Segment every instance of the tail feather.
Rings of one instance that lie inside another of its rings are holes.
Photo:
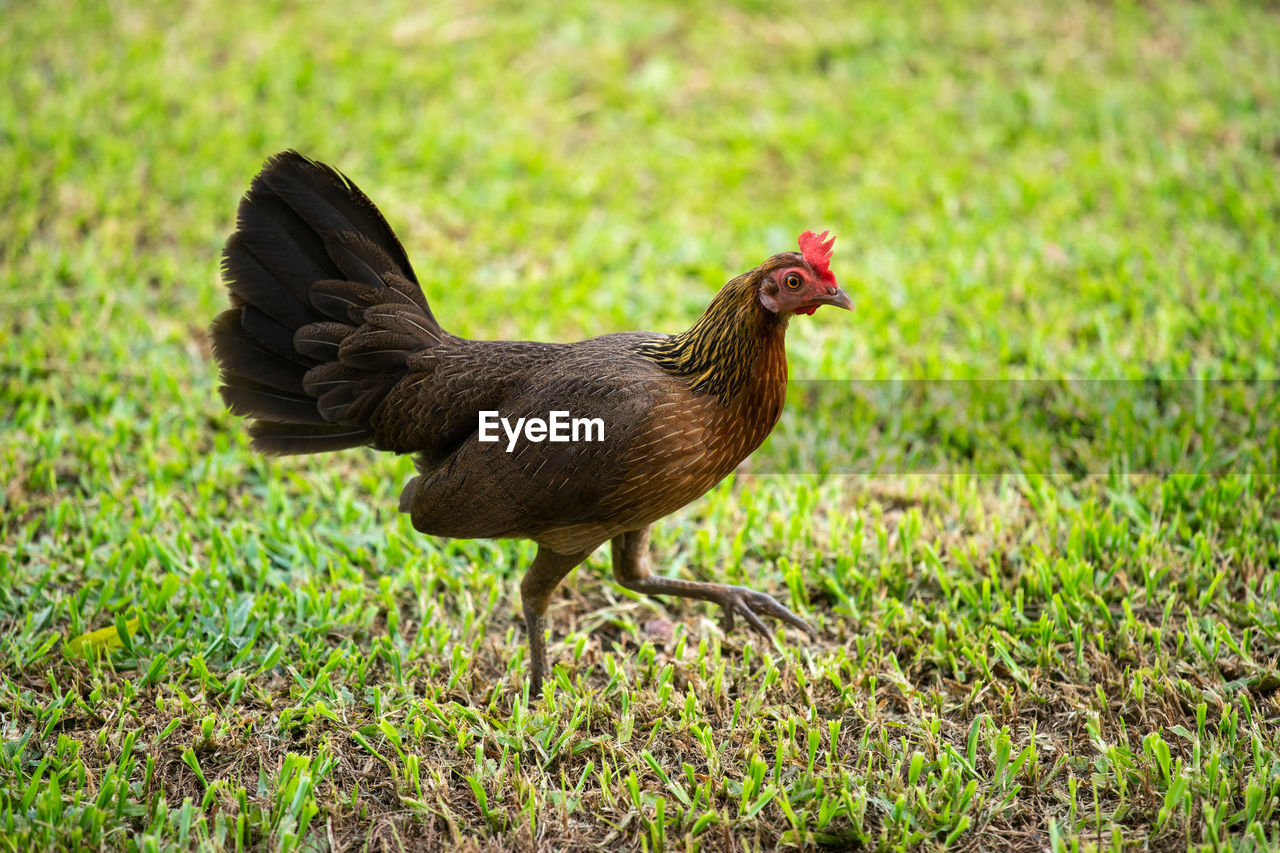
[[[269,453],[310,453],[378,443],[379,428],[372,420],[388,390],[403,376],[409,356],[445,336],[433,316],[402,246],[379,211],[355,185],[335,170],[289,150],[269,159],[241,202],[236,229],[224,250],[223,271],[233,306],[216,319],[210,331],[214,352],[222,370],[222,396],[233,413],[250,417],[254,447]]]
[[[306,321],[312,313],[312,308],[306,300],[305,290],[299,286],[296,290],[282,281],[245,246],[239,235],[235,234],[229,240],[227,250],[224,254],[223,274],[231,292],[233,306],[252,304],[281,324],[290,327]]]
[[[430,312],[420,287],[416,282],[410,283],[398,270],[394,262],[381,247],[360,234],[342,234],[336,236],[329,247],[330,255],[343,274],[340,278],[352,283],[364,284],[384,291],[393,284],[387,279],[395,277],[406,284],[411,295],[410,303],[430,316]]]
[[[325,425],[330,424],[319,412],[314,398],[307,394],[294,394],[274,389],[268,386],[254,383],[250,380],[241,379],[235,383],[222,386],[221,395],[231,411],[238,415],[252,416],[256,419],[288,424],[302,424]]]
[[[363,372],[337,362],[327,362],[316,366],[307,371],[302,380],[303,387],[308,394],[320,399],[324,393],[336,387],[358,381]]]
[[[211,331],[212,344],[219,355],[225,379],[252,375],[260,383],[279,390],[297,394],[306,394],[304,379],[298,373],[298,365],[295,361],[282,359],[277,353],[244,334],[240,325],[240,312],[233,309],[222,314],[216,319]]]
[[[259,420],[250,425],[250,433],[255,447],[264,452],[277,455],[294,454],[304,452],[312,453],[339,450],[360,446],[367,443],[369,434],[367,430],[332,425],[318,426],[299,424],[281,424]]]
[[[414,301],[433,324],[437,325],[403,247],[379,210],[356,185],[332,167],[305,158],[293,151],[286,151],[271,159],[259,177],[263,185],[270,188],[282,200],[316,233],[336,235],[336,245],[346,245],[348,241],[364,244],[386,259],[383,269],[396,270],[413,285]]]
[[[386,287],[362,284],[346,281],[320,281],[312,286],[309,296],[315,310],[336,321],[357,324],[362,323],[367,309],[383,305],[390,305],[403,312],[404,308],[421,309],[411,294],[418,287],[406,279],[393,273],[384,277]],[[433,338],[439,338],[440,328],[428,319],[422,326],[424,333]],[[407,316],[415,312],[405,312]]]
[[[276,321],[255,306],[250,304],[239,309],[241,328],[251,341],[271,351],[279,358],[302,366],[307,363],[304,355],[297,352],[293,344],[294,333],[290,328]]]
[[[288,206],[274,198],[263,198],[255,182],[240,209],[237,234],[243,247],[279,280],[305,300],[305,293],[311,282],[319,279],[343,277],[337,265],[329,259],[323,236],[315,231]]]
[[[364,312],[364,322],[366,326],[373,327],[389,332],[393,332],[418,341],[426,340],[439,341],[439,329],[433,328],[403,309],[401,305],[393,303],[384,303],[372,306]]]
[[[334,386],[329,390],[318,395],[317,406],[323,417],[332,421],[344,421],[352,418],[351,408],[356,404],[358,397],[351,383],[342,383]]]
[[[270,190],[272,195],[291,207],[315,232],[364,234],[389,250],[390,255],[416,284],[411,265],[400,243],[378,209],[356,185],[331,166],[306,158],[291,149],[272,157],[254,182]]]
[[[323,321],[302,326],[293,336],[292,342],[296,351],[307,358],[322,363],[339,361],[341,345],[355,330],[351,325],[333,321]]]
[[[393,305],[379,305],[365,311],[363,325],[344,339],[339,350],[339,359],[344,365],[375,371],[403,371],[410,354],[420,348],[423,341],[437,339],[430,329]]]

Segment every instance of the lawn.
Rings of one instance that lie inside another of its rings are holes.
[[[1280,11],[1266,3],[826,3],[658,4],[396,3],[53,3],[4,3],[0,38],[0,706],[0,850],[769,850],[773,849],[1264,850],[1280,848],[1280,434]],[[607,548],[567,579],[550,607],[552,677],[545,698],[530,702],[518,586],[533,545],[419,536],[394,508],[412,461],[364,451],[270,461],[249,450],[245,425],[223,408],[204,330],[227,301],[218,262],[240,195],[266,156],[289,146],[341,167],[380,205],[405,244],[441,323],[461,336],[569,340],[618,330],[687,328],[720,285],[814,228],[839,234],[833,266],[857,308],[797,318],[788,334],[793,396],[775,437],[740,473],[654,528],[654,567],[677,577],[749,583],[788,602],[820,632],[814,643],[781,628],[771,645],[698,602],[641,599],[612,582]]]

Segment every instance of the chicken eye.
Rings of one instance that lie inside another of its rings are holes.
[[[784,277],[784,283],[789,290],[798,290],[802,283],[801,277],[796,273],[790,273]]]

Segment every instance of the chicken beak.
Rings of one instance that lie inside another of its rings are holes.
[[[853,304],[851,299],[846,292],[838,287],[832,285],[827,287],[827,293],[817,299],[817,303],[823,305],[829,305],[842,308],[848,310],[853,310]]]

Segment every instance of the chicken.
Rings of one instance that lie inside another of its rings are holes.
[[[240,203],[236,230],[224,250],[223,271],[233,306],[218,316],[211,329],[213,352],[221,367],[222,397],[233,413],[251,418],[252,446],[269,454],[311,453],[361,446],[416,455],[417,475],[404,487],[399,504],[419,532],[447,538],[531,538],[539,549],[520,586],[530,649],[530,695],[540,695],[546,667],[544,615],[557,584],[604,542],[612,542],[613,571],[620,585],[644,594],[679,596],[718,603],[730,631],[737,615],[767,637],[766,616],[812,634],[808,624],[770,596],[742,587],[652,576],[648,556],[649,525],[706,493],[760,445],[780,418],[787,379],[784,338],[789,318],[826,305],[853,307],[829,268],[833,239],[807,231],[798,239],[801,251],[780,253],[726,283],[692,327],[681,334],[617,333],[568,344],[469,340],[451,335],[436,321],[400,242],[378,210],[350,180],[332,168],[287,150],[269,160]],[[562,438],[581,425],[577,441],[554,441],[558,424]]]

